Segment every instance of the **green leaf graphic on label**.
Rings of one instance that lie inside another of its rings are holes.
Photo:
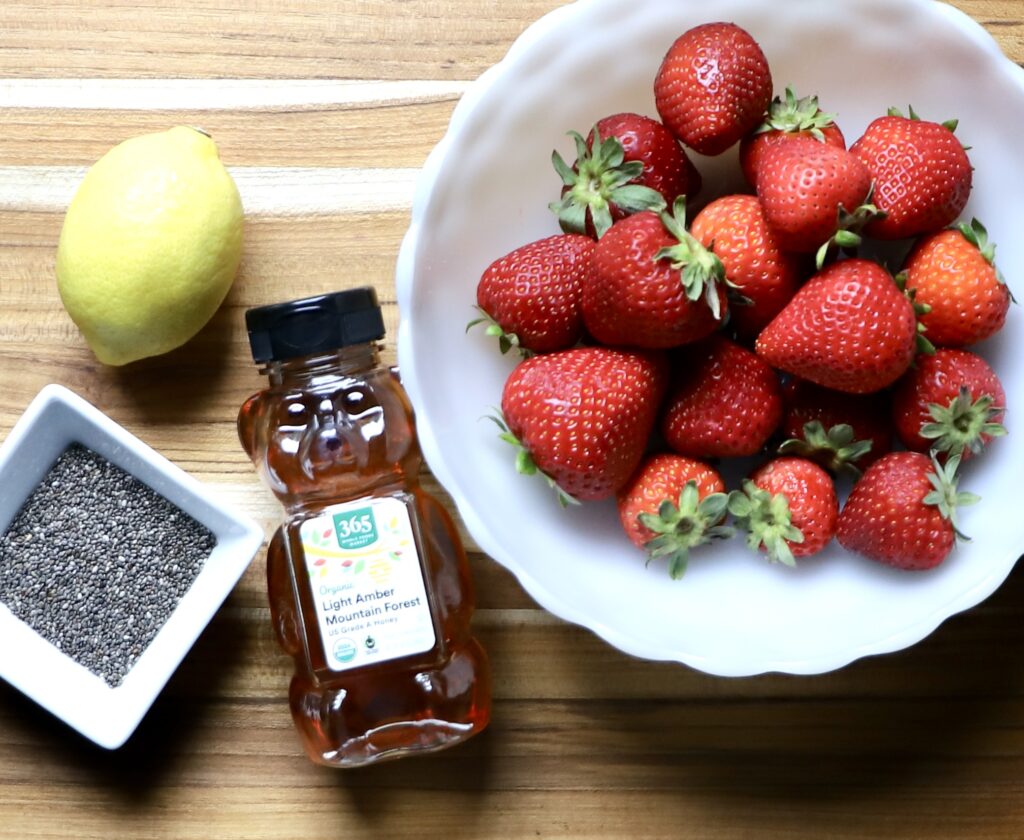
[[[358,574],[362,572],[365,566],[365,560],[359,560],[355,565],[353,570],[354,574]]]
[[[346,550],[354,550],[369,546],[376,542],[378,537],[375,519],[371,507],[334,514],[333,519],[339,547]]]
[[[321,534],[320,530],[314,526],[306,529],[306,539],[313,547],[321,547],[328,544],[328,539],[331,535],[331,531],[329,530]]]

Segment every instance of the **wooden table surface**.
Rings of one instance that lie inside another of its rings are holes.
[[[392,268],[407,223],[414,177],[470,80],[501,58],[518,33],[561,0],[480,3],[476,0],[198,0],[180,4],[143,0],[5,0],[0,6],[0,437],[42,385],[67,384],[271,530],[280,515],[276,502],[261,488],[235,437],[234,413],[261,381],[248,358],[242,318],[245,307],[370,282],[380,289],[391,334],[397,323]],[[993,597],[912,649],[814,677],[714,678],[681,666],[634,660],[538,609],[510,575],[476,550],[467,538],[480,606],[474,624],[491,655],[495,677],[493,723],[482,737],[436,756],[343,773],[311,765],[300,750],[285,704],[291,666],[270,637],[262,551],[126,747],[112,753],[93,746],[8,686],[0,683],[0,836],[94,838],[637,838],[1024,837],[1024,575],[1017,571]],[[55,248],[66,202],[86,166],[127,136],[183,123],[212,132],[242,191],[248,213],[244,258],[237,284],[210,326],[181,351],[118,370],[97,365],[60,305],[53,277]],[[1024,4],[1010,0],[958,0],[957,5],[984,24],[1014,61],[1024,61]]]

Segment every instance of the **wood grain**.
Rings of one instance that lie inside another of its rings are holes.
[[[290,667],[271,637],[260,555],[194,648],[131,741],[115,753],[93,747],[6,684],[0,684],[0,838],[153,838],[418,838],[620,840],[624,838],[985,838],[1019,840],[1024,829],[1024,573],[1016,570],[994,596],[906,652],[862,660],[828,675],[720,679],[679,666],[633,659],[538,608],[510,574],[481,553],[463,529],[477,591],[476,630],[490,652],[495,676],[494,723],[479,739],[437,756],[347,774],[315,767],[301,753],[285,704]],[[415,172],[442,134],[464,84],[497,60],[523,28],[563,0],[486,4],[471,0],[196,0],[186,5],[130,0],[0,3],[0,440],[38,390],[52,380],[68,385],[256,519],[269,534],[281,513],[237,445],[233,417],[244,398],[263,383],[248,358],[242,318],[245,307],[365,283],[379,287],[390,336],[398,321],[393,285],[394,259],[406,228]],[[239,281],[210,325],[182,350],[120,370],[97,364],[59,303],[52,272],[64,198],[76,174],[120,138],[176,123],[199,124],[211,131],[253,202]],[[956,4],[985,26],[1014,61],[1024,61],[1024,8],[1012,0],[957,0]],[[324,186],[353,193],[303,201]],[[425,484],[453,508],[442,488],[425,472]]]
[[[471,79],[500,59],[511,41],[533,20],[563,3],[558,0],[522,0],[514,4],[480,4],[474,0],[368,0],[356,3],[339,0],[297,0],[261,3],[238,0],[199,0],[188,4],[188,11],[153,0],[105,0],[101,2],[15,2],[0,4],[0,76],[137,78],[141,77],[419,79]]]
[[[401,79],[472,79],[500,59],[513,39],[532,21],[564,3],[560,0],[519,0],[514,4],[483,4],[473,0],[366,0],[357,4],[340,0],[292,0],[286,3],[259,3],[240,0],[198,0],[189,4],[189,14],[155,1],[109,0],[93,3],[77,0],[56,4],[16,0],[0,5],[0,77],[192,78]],[[958,0],[953,4],[988,26],[1008,55],[1024,42],[1024,17],[1012,0]]]
[[[376,168],[386,161],[388,167],[419,167],[446,128],[457,95],[434,102],[397,104],[392,102],[229,111],[176,109],[155,111],[125,110],[89,110],[44,108],[4,110],[4,131],[0,136],[0,165],[89,165],[116,143],[135,135],[179,125],[200,126],[215,138],[223,160],[229,165]]]

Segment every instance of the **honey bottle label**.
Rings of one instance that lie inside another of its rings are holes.
[[[428,651],[435,646],[436,635],[407,504],[395,497],[369,498],[329,507],[302,524],[300,534],[327,665],[333,671],[350,670]]]

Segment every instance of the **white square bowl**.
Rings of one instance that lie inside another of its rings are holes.
[[[244,572],[263,542],[263,531],[253,522],[228,508],[212,489],[207,488],[71,391],[58,385],[48,385],[35,397],[0,448],[0,535],[6,531],[22,506],[60,456],[72,443],[79,443],[141,481],[214,533],[216,544],[201,570],[170,616],[118,686],[110,687],[104,680],[63,653],[0,603],[0,676],[93,742],[111,750],[121,746],[132,734],[164,686]]]

